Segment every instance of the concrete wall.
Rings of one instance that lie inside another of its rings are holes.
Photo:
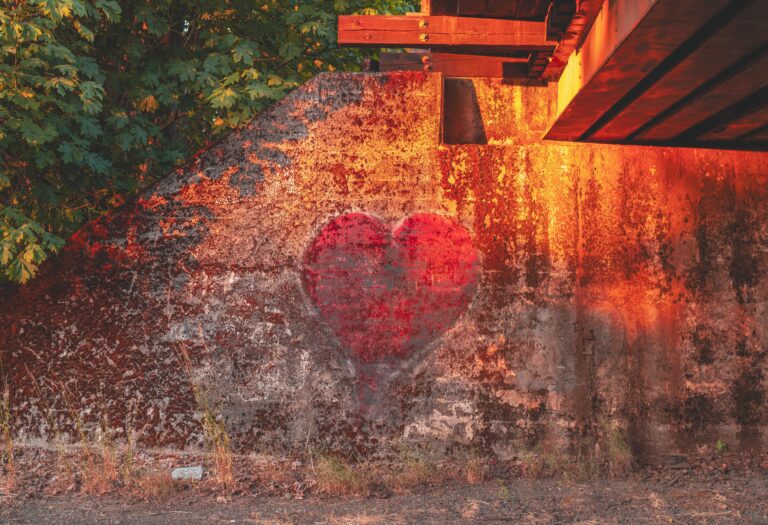
[[[722,438],[732,448],[765,449],[768,352],[768,158],[767,154],[539,142],[554,109],[554,90],[478,81],[467,85],[480,113],[486,144],[441,145],[441,78],[438,74],[322,75],[125,207],[82,229],[31,285],[4,294],[0,310],[0,356],[10,381],[16,432],[25,440],[73,430],[73,421],[137,431],[146,444],[183,447],[199,443],[202,405],[221,415],[238,450],[282,452],[310,449],[372,458],[406,446],[447,454],[466,449],[508,458],[529,449],[574,453],[603,439],[609,427],[618,424],[638,453],[689,451]]]

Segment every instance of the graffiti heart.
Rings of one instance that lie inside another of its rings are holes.
[[[426,213],[413,215],[403,221],[393,230],[376,218],[362,213],[349,213],[337,217],[322,228],[310,245],[305,256],[303,274],[304,284],[321,317],[330,327],[343,347],[359,360],[368,363],[407,357],[437,338],[452,326],[467,308],[477,287],[478,257],[469,232],[454,220],[439,215]]]

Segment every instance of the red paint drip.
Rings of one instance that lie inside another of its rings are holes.
[[[321,316],[329,325],[342,345],[360,360],[370,363],[387,358],[403,358],[434,340],[452,326],[469,305],[477,285],[478,258],[468,231],[453,220],[433,214],[418,214],[407,219],[392,232],[377,219],[361,213],[352,213],[337,217],[322,229],[309,247],[305,260],[304,279],[305,285]]]

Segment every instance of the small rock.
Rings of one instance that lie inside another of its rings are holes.
[[[193,466],[191,467],[187,467],[177,468],[172,470],[171,475],[172,479],[177,480],[201,480],[203,475],[203,466]]]
[[[664,463],[668,468],[677,470],[678,469],[686,469],[690,467],[690,464],[687,456],[678,454],[668,454],[661,457],[662,463]]]
[[[760,466],[763,470],[764,469],[768,470],[768,459],[764,459],[760,464]]]

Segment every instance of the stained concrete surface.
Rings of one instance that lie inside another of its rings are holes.
[[[224,423],[236,450],[282,453],[310,449],[357,458],[374,458],[406,450],[435,455],[480,454],[506,459],[533,451],[566,455],[602,446],[618,431],[642,457],[670,451],[696,452],[722,439],[734,450],[765,450],[768,329],[768,154],[540,142],[553,111],[554,93],[549,87],[503,85],[489,81],[470,82],[483,125],[485,145],[441,143],[441,78],[437,73],[323,74],[131,202],[80,230],[29,286],[4,291],[0,309],[0,357],[10,381],[14,431],[22,442],[76,434],[76,427],[108,429],[117,440],[133,433],[148,446],[196,447],[202,443],[200,391]],[[329,224],[356,213],[369,218],[390,236],[411,217],[438,217],[469,236],[462,257],[440,261],[425,255],[434,238],[414,235],[406,275],[418,275],[408,293],[379,294],[379,317],[362,306],[376,285],[404,290],[392,273],[386,286],[375,269],[397,267],[392,250],[346,245],[324,270],[343,294],[344,305],[313,295],[306,273],[315,269],[307,255]],[[469,289],[455,272],[457,261],[478,261]],[[434,291],[453,286],[454,308],[443,309]],[[371,318],[382,319],[369,343],[358,343]],[[441,320],[413,327],[437,311]],[[345,322],[333,323],[334,314],[344,310]]]

